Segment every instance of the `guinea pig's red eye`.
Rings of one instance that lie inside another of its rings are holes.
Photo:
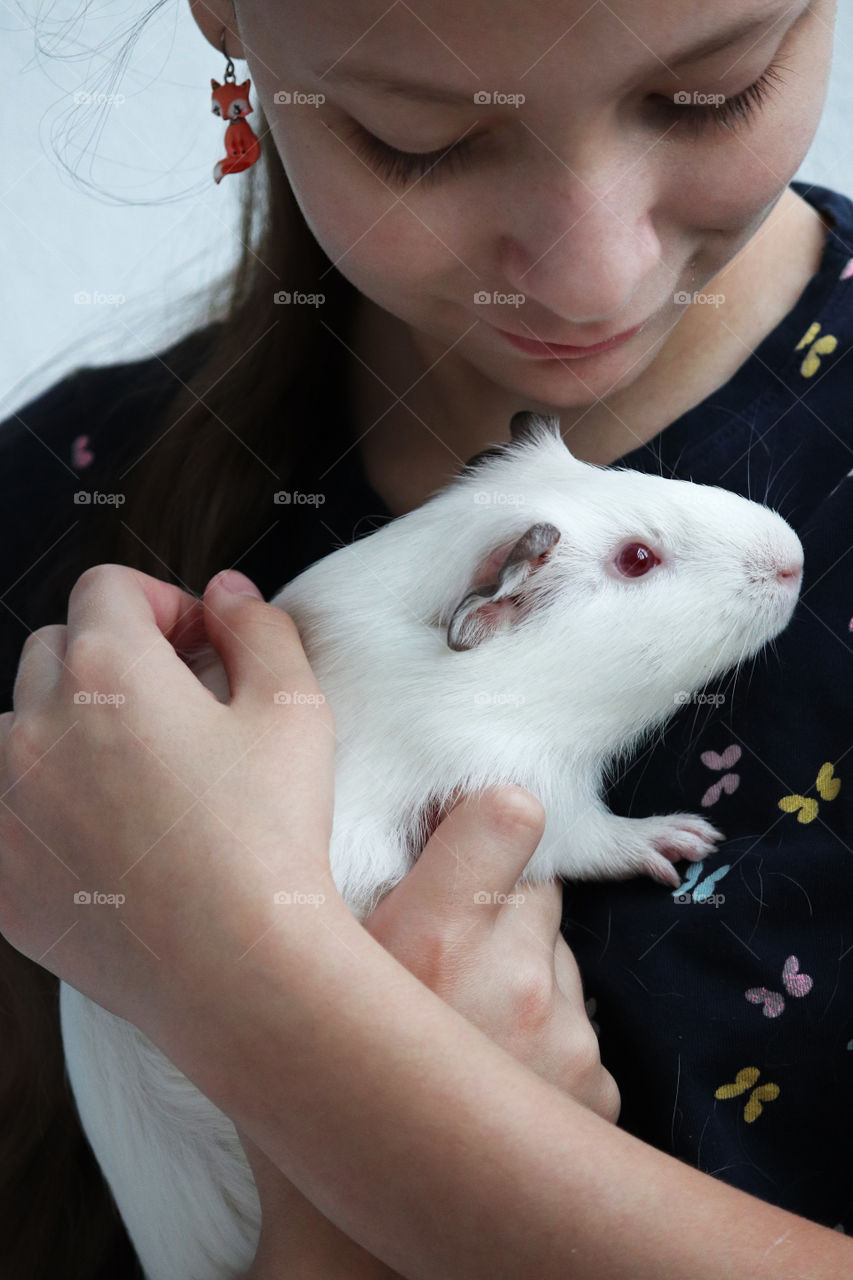
[[[660,558],[646,545],[638,542],[633,542],[626,545],[620,550],[615,558],[615,563],[620,572],[627,577],[634,578],[642,576],[660,562]]]

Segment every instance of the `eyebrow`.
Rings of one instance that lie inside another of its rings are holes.
[[[420,81],[407,79],[356,66],[335,71],[328,71],[319,78],[329,77],[342,83],[362,84],[377,92],[390,93],[417,101],[429,101],[443,103],[471,103],[475,89],[461,90]],[[703,59],[723,50],[779,20],[779,13],[766,12],[745,20],[740,19],[699,45],[681,50],[672,55],[670,61],[676,64]]]

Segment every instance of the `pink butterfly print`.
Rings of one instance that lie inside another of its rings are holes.
[[[702,753],[700,759],[708,767],[716,770],[729,769],[739,760],[742,754],[741,746],[732,743],[721,755],[711,750]],[[740,777],[738,773],[729,772],[707,789],[700,802],[702,807],[708,807],[716,802],[724,791],[728,794],[732,794],[740,784]]]
[[[840,280],[845,280],[853,276],[853,258],[851,258],[845,266],[840,276]]]
[[[789,995],[796,998],[804,997],[813,987],[813,977],[799,971],[799,962],[797,957],[793,955],[786,959],[782,972],[783,983]],[[785,999],[780,992],[769,990],[765,987],[748,989],[744,994],[746,999],[752,1003],[763,1005],[762,1011],[765,1016],[773,1018],[778,1017],[785,1009]]]
[[[90,465],[94,460],[94,455],[89,448],[89,435],[82,435],[75,438],[72,443],[72,465],[78,469],[82,469]]]

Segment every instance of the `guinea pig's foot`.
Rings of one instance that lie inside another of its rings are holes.
[[[718,841],[724,838],[724,834],[705,820],[694,815],[679,813],[639,820],[639,824],[646,828],[644,833],[651,847],[644,862],[647,872],[655,878],[678,887],[681,881],[671,864],[682,860],[699,861],[714,850]]]

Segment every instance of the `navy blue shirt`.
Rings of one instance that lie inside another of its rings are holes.
[[[562,929],[579,962],[591,1016],[600,1029],[601,1058],[620,1086],[622,1127],[712,1176],[830,1227],[853,1232],[853,662],[853,360],[853,202],[835,192],[797,182],[792,185],[830,224],[820,267],[791,311],[726,384],[616,465],[727,488],[775,507],[798,532],[806,554],[801,598],[787,630],[733,682],[728,676],[708,688],[706,702],[685,705],[653,744],[639,749],[606,790],[613,812],[636,817],[685,810],[705,816],[727,836],[676,892],[647,879],[567,885]],[[109,491],[123,461],[137,447],[158,403],[201,357],[205,330],[152,360],[77,370],[0,425],[2,507],[7,532],[0,592],[0,682],[6,710],[21,646],[29,628],[64,620],[67,592],[81,568],[73,494],[81,489]],[[358,449],[334,450],[318,431],[315,458],[300,474],[303,491],[324,490],[325,504],[306,513],[298,534],[301,567],[393,518],[364,476]],[[283,543],[274,530],[240,564],[268,598],[282,586]],[[68,570],[49,608],[34,605],[33,584],[63,558]],[[690,1204],[671,1205],[671,1230],[690,1232]]]

